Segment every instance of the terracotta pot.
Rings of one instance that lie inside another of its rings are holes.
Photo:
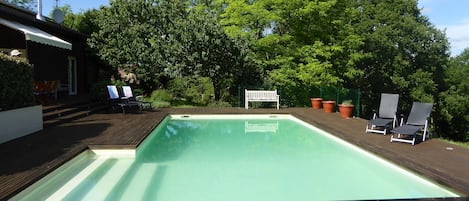
[[[354,107],[354,105],[346,105],[340,104],[339,107],[340,116],[343,118],[351,118],[352,116],[353,111]]]
[[[322,101],[324,110],[324,112],[329,113],[333,113],[335,109],[335,101]]]
[[[321,103],[323,99],[321,98],[313,98],[309,99],[311,100],[312,109],[320,109],[321,107]]]

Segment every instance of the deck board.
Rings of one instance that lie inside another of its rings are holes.
[[[136,148],[143,140],[164,118],[168,114],[290,114],[302,120],[379,156],[425,176],[439,183],[450,187],[465,195],[469,195],[469,150],[457,147],[439,140],[433,139],[418,144],[414,146],[404,143],[389,143],[390,136],[378,134],[364,134],[366,120],[357,118],[353,119],[341,119],[338,114],[328,114],[321,111],[308,108],[266,109],[214,108],[194,108],[180,109],[168,108],[147,112],[126,114],[116,113],[93,114],[87,117],[53,127],[48,128],[44,130],[0,145],[0,200],[8,199],[45,175],[91,146],[99,146],[107,148],[117,147]],[[446,150],[450,146],[454,150]]]

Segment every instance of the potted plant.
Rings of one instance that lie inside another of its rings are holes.
[[[322,101],[323,105],[324,112],[329,113],[333,113],[335,108],[335,103],[337,102],[333,101]]]
[[[345,100],[341,103],[343,104],[339,104],[339,108],[340,116],[343,118],[350,118],[352,116],[353,108],[354,110],[354,105],[352,104],[352,100]]]
[[[313,109],[320,109],[321,107],[321,103],[323,99],[321,98],[311,98],[310,101],[311,99],[311,104]]]

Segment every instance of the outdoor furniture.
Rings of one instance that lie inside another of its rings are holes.
[[[57,101],[58,97],[58,90],[60,81],[58,80],[46,80],[44,81],[36,81],[34,84],[34,94],[38,102],[44,105],[49,103],[53,101]]]
[[[399,96],[398,94],[392,94],[382,93],[381,96],[380,104],[378,113],[375,112],[373,115],[373,119],[369,120],[366,126],[366,133],[371,132],[376,133],[380,133],[386,135],[388,130],[391,128],[395,128],[397,124],[397,119],[396,115],[397,111]]]
[[[414,146],[417,133],[421,131],[423,132],[422,141],[425,141],[426,135],[428,132],[428,120],[432,111],[433,103],[426,103],[414,102],[410,113],[406,123],[404,125],[401,119],[401,126],[391,130],[391,142],[396,141],[410,143]],[[401,135],[412,136],[412,139],[401,138]],[[394,138],[394,134],[398,134],[397,138]]]
[[[276,102],[277,104],[276,103],[277,111],[279,108],[279,97],[281,97],[277,94],[277,90],[272,91],[260,90],[249,90],[245,89],[245,109],[248,109],[248,106],[249,102]]]
[[[122,86],[123,96],[123,98],[126,98],[129,102],[134,103],[140,104],[139,105],[141,110],[143,109],[147,109],[152,110],[152,107],[151,102],[148,102],[137,99],[137,97],[134,97],[133,94],[132,90],[130,86]]]
[[[109,98],[112,107],[117,106],[121,107],[123,114],[125,114],[125,110],[126,108],[130,109],[131,107],[135,106],[139,108],[140,111],[141,109],[141,108],[139,104],[135,102],[131,102],[127,99],[129,98],[122,97],[120,96],[116,86],[114,85],[108,85],[107,88],[109,94]]]

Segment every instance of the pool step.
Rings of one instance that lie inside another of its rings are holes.
[[[79,185],[83,182],[83,180],[90,176],[93,172],[95,170],[106,162],[107,159],[102,158],[104,159],[98,159],[96,160],[85,168],[78,174],[66,183],[53,194],[46,199],[51,201],[54,200],[62,200],[68,195]]]
[[[107,197],[112,195],[111,193],[114,189],[119,183],[119,179],[123,178],[124,175],[127,171],[133,164],[134,160],[130,159],[125,160],[121,159],[115,162],[100,179],[94,182],[96,182],[91,189],[85,196],[80,199],[83,200],[108,200]]]
[[[124,201],[129,200],[134,200],[139,197],[144,195],[148,195],[151,190],[147,188],[153,185],[150,184],[158,179],[155,179],[157,173],[159,173],[157,169],[158,165],[155,163],[143,163],[137,168],[136,169],[136,173],[132,178],[126,185],[125,189],[127,189],[122,194],[120,200]],[[142,199],[145,200],[154,200],[149,198],[147,199]],[[149,174],[151,173],[152,175]]]

